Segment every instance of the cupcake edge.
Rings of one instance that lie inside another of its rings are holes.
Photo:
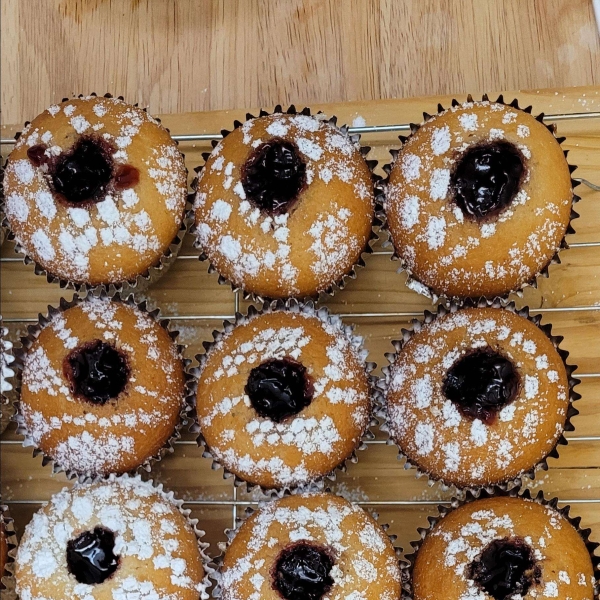
[[[576,430],[570,420],[580,413],[572,404],[582,396],[573,389],[581,382],[571,374],[579,367],[566,363],[569,352],[559,347],[564,337],[551,334],[552,324],[541,325],[542,314],[531,316],[529,306],[517,309],[514,301],[506,304],[502,298],[490,299],[481,298],[478,300],[466,299],[461,302],[451,302],[447,304],[439,304],[435,313],[425,309],[423,319],[411,319],[409,329],[401,329],[402,339],[392,341],[395,351],[384,355],[390,364],[382,368],[382,376],[378,379],[376,399],[376,416],[380,421],[380,429],[387,434],[386,444],[398,447],[398,460],[407,460],[403,466],[405,470],[416,468],[416,478],[427,477],[430,488],[438,483],[443,491],[451,490],[456,498],[463,498],[469,493],[477,496],[483,489],[489,493],[496,490],[509,491],[514,488],[520,488],[526,479],[534,480],[538,470],[548,471],[547,458],[559,458],[558,446],[568,444],[564,432]],[[528,320],[535,325],[549,338],[563,362],[567,375],[569,387],[569,405],[563,430],[553,448],[544,458],[529,469],[506,481],[482,486],[471,486],[459,487],[440,478],[436,478],[411,462],[409,458],[391,438],[389,429],[386,399],[389,387],[391,371],[397,356],[409,339],[422,329],[423,325],[428,325],[444,315],[456,312],[463,308],[493,308],[509,311]]]
[[[524,489],[517,487],[510,490],[504,490],[497,488],[493,490],[482,489],[474,493],[469,490],[463,498],[455,496],[449,501],[449,505],[439,504],[437,508],[437,514],[429,515],[427,519],[430,526],[417,528],[419,539],[411,542],[412,552],[404,555],[407,563],[405,584],[403,588],[402,600],[413,600],[412,577],[416,557],[426,537],[444,517],[459,508],[480,499],[485,499],[495,497],[503,497],[518,498],[534,502],[542,506],[552,508],[564,518],[575,529],[582,539],[590,555],[595,578],[594,595],[594,600],[600,600],[600,556],[595,552],[600,543],[590,541],[591,528],[582,529],[580,525],[581,517],[573,517],[569,514],[571,509],[570,505],[559,508],[560,499],[555,496],[547,500],[542,489],[533,497],[530,489]]]
[[[251,304],[246,315],[236,311],[234,321],[224,320],[222,329],[212,331],[213,342],[203,341],[205,352],[195,356],[198,366],[191,370],[195,380],[194,387],[194,406],[190,431],[197,434],[197,445],[204,448],[203,458],[212,459],[212,470],[223,468],[223,479],[233,478],[235,487],[249,494],[260,492],[265,499],[281,498],[287,495],[323,491],[326,484],[325,480],[336,481],[337,471],[346,473],[348,461],[355,465],[358,461],[357,451],[367,450],[367,442],[375,438],[371,430],[377,423],[372,412],[375,404],[377,378],[372,373],[376,367],[376,363],[367,361],[368,352],[364,347],[362,337],[354,334],[353,326],[344,324],[341,318],[331,313],[324,307],[316,307],[312,301],[303,302],[293,299],[265,302],[260,310]],[[196,393],[204,366],[211,350],[228,334],[238,326],[247,323],[256,316],[280,311],[306,314],[334,327],[344,336],[356,353],[358,358],[363,361],[369,386],[370,400],[370,418],[356,447],[351,454],[330,472],[305,483],[277,488],[268,488],[248,482],[227,469],[211,451],[201,431],[196,412]]]
[[[459,301],[470,297],[450,296],[444,293],[439,294],[422,282],[414,275],[404,259],[397,252],[393,244],[385,211],[385,200],[387,193],[387,187],[392,169],[406,141],[419,130],[422,125],[439,114],[447,110],[438,102],[437,112],[433,114],[423,112],[424,121],[420,124],[410,123],[411,132],[409,136],[398,136],[401,143],[400,148],[389,150],[393,160],[382,167],[387,176],[376,183],[378,200],[378,205],[383,207],[377,215],[381,223],[381,231],[388,238],[383,242],[383,246],[392,248],[391,261],[399,261],[398,273],[405,272],[407,276],[405,284],[410,289],[431,299],[433,305],[441,300],[446,302]],[[570,219],[558,249],[548,263],[531,279],[525,282],[521,286],[496,297],[508,303],[508,297],[513,294],[522,299],[524,291],[527,287],[538,288],[538,278],[549,278],[549,266],[561,263],[559,255],[562,250],[570,248],[566,240],[566,235],[575,233],[572,222],[580,216],[574,209],[574,205],[582,198],[573,192],[571,206]],[[487,94],[483,94],[481,101],[473,99],[472,95],[468,93],[466,102],[462,103],[455,99],[451,100],[451,107],[460,106],[466,103],[479,102],[487,102],[511,107],[531,115],[532,105],[521,109],[516,98],[511,103],[505,102],[502,93],[495,101],[491,101]],[[556,137],[556,125],[544,123],[544,112],[534,118],[545,126],[561,146],[567,137]],[[569,150],[562,150],[571,175],[579,167],[569,164],[567,158]],[[573,191],[581,182],[571,177],[571,184]]]
[[[4,526],[4,531],[5,537],[8,547],[7,560],[3,571],[0,575],[0,580],[6,589],[2,590],[2,595],[6,594],[6,600],[13,600],[16,596],[14,590],[14,564],[18,545],[18,541],[14,525],[14,521],[10,515],[8,506],[5,504],[0,504],[0,519]]]
[[[224,530],[226,541],[217,543],[220,553],[213,561],[214,570],[210,572],[214,583],[212,593],[212,597],[218,600],[222,598],[221,579],[224,558],[227,551],[242,526],[251,516],[260,511],[260,509],[272,502],[276,502],[276,499],[263,499],[258,502],[258,506],[254,508],[250,506],[246,507],[242,516],[236,516],[235,521],[235,526]],[[383,524],[379,523],[379,514],[375,511],[368,511],[363,508],[362,510],[368,514],[377,524],[389,540],[394,550],[397,559],[399,571],[401,589],[403,590],[407,584],[409,576],[410,563],[404,556],[402,548],[396,545],[397,536],[388,534],[390,524]],[[321,490],[303,490],[303,492],[324,492],[342,498],[344,497],[334,493],[328,487]]]
[[[176,345],[178,354],[182,362],[185,380],[184,394],[178,421],[172,434],[162,447],[153,455],[149,456],[133,470],[122,475],[133,475],[142,471],[150,473],[154,463],[160,462],[166,454],[174,452],[174,444],[181,436],[181,432],[193,417],[191,413],[195,402],[194,379],[191,370],[191,360],[183,356],[187,346],[176,343],[179,332],[171,328],[169,319],[160,318],[160,309],[156,308],[149,312],[146,301],[137,302],[132,293],[121,295],[118,291],[110,295],[104,288],[88,291],[86,296],[74,296],[71,301],[61,298],[58,307],[48,306],[48,313],[44,315],[40,314],[36,324],[28,326],[28,336],[21,338],[21,345],[14,351],[17,383],[16,391],[18,399],[14,403],[15,413],[12,419],[17,423],[17,434],[23,436],[22,447],[34,447],[32,458],[42,455],[42,467],[51,464],[53,474],[64,472],[68,480],[76,479],[81,484],[105,480],[115,475],[114,473],[99,474],[89,473],[81,473],[73,469],[66,469],[56,460],[38,447],[30,436],[21,413],[20,401],[21,381],[27,353],[43,329],[52,322],[55,317],[66,310],[92,299],[97,299],[121,302],[137,309],[151,318],[165,330]]]
[[[381,216],[383,208],[378,188],[381,177],[373,172],[379,161],[366,159],[372,147],[360,145],[359,150],[370,171],[373,189],[374,209],[371,231],[368,239],[357,261],[347,273],[339,280],[334,282],[311,297],[301,298],[292,297],[285,299],[274,299],[259,295],[245,290],[222,275],[208,257],[199,244],[195,222],[195,212],[193,204],[197,191],[197,187],[200,175],[212,151],[202,153],[204,164],[194,168],[195,176],[191,185],[193,191],[189,202],[192,206],[185,217],[189,224],[189,230],[194,236],[194,248],[200,250],[199,260],[203,262],[208,261],[209,265],[207,270],[209,274],[218,273],[218,285],[229,285],[234,293],[241,292],[244,300],[260,304],[271,301],[292,299],[301,300],[315,300],[322,295],[333,297],[338,290],[343,290],[349,280],[357,279],[357,269],[366,267],[365,257],[373,252],[373,246],[380,238],[380,232],[383,226]],[[247,113],[245,123],[235,119],[232,130],[221,129],[222,140],[234,130],[240,128],[249,120],[276,114],[301,115],[310,116],[328,123],[339,132],[347,137],[354,143],[360,143],[360,134],[348,134],[349,125],[337,126],[337,116],[327,117],[320,111],[312,115],[311,108],[305,107],[299,112],[293,103],[285,112],[280,105],[276,105],[271,113],[261,109],[258,116]],[[211,143],[213,150],[221,140],[212,140]]]
[[[189,229],[190,197],[186,183],[186,203],[182,215],[179,229],[166,251],[160,256],[157,263],[138,275],[135,279],[120,282],[94,285],[86,283],[78,283],[61,277],[50,272],[32,258],[27,252],[15,239],[4,210],[5,198],[3,184],[0,190],[1,227],[6,233],[5,239],[14,241],[14,253],[22,258],[23,264],[27,265],[34,264],[34,274],[45,276],[48,283],[53,284],[58,283],[61,289],[71,289],[84,294],[99,289],[106,289],[110,294],[121,293],[119,294],[137,293],[145,290],[165,274],[170,267],[175,261],[183,243],[184,238]],[[185,155],[179,152],[183,161],[187,176],[188,170],[185,164]],[[107,93],[101,97],[108,98],[113,98],[113,94]],[[14,137],[17,141],[23,132],[17,132]],[[8,163],[8,156],[2,168],[3,173]],[[85,98],[85,94],[80,94],[72,98]],[[69,101],[71,97],[62,98],[61,102]],[[98,97],[98,93],[92,92],[89,96]],[[31,121],[25,121],[24,129],[29,125]],[[118,100],[125,101],[123,96],[117,96]],[[152,116],[156,121],[161,122],[159,118]],[[139,107],[138,102],[131,106]],[[170,134],[170,130],[165,127],[166,131]],[[147,112],[147,108],[143,108],[143,112]],[[179,145],[174,139],[175,145]]]

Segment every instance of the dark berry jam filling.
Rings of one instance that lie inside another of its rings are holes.
[[[525,597],[532,585],[540,582],[541,570],[534,559],[532,549],[521,538],[504,538],[506,539],[492,541],[484,550],[480,557],[470,564],[468,568],[468,577],[476,582],[480,588],[496,600],[508,600],[514,596]]]
[[[138,184],[140,176],[138,169],[130,165],[120,165],[117,169],[114,178],[114,190],[120,191],[131,188]]]
[[[314,392],[313,385],[305,367],[299,363],[289,358],[281,359],[271,359],[254,368],[250,373],[245,390],[249,397],[253,407],[261,417],[268,418],[276,422],[280,422],[293,415],[297,414],[311,403]]]
[[[280,138],[273,138],[255,149],[242,168],[242,184],[248,200],[263,211],[271,215],[283,214],[289,211],[306,185],[306,165],[299,153],[297,146],[293,143]]]
[[[64,372],[71,385],[72,392],[92,403],[102,405],[116,397],[125,389],[129,376],[129,369],[125,356],[113,346],[99,340],[96,340],[77,348],[70,353],[65,360]]]
[[[70,151],[61,155],[52,170],[51,176],[55,191],[63,196],[68,203],[76,205],[88,201],[96,201],[100,200],[112,178],[113,172],[113,160],[104,143],[94,138],[83,137],[78,140]]]
[[[49,162],[49,160],[45,153],[46,153],[47,147],[44,145],[40,144],[30,147],[27,151],[27,155],[32,164],[37,167],[40,167],[41,165]]]
[[[320,600],[330,589],[333,584],[333,580],[330,575],[334,562],[328,553],[322,548],[305,542],[301,542],[286,549],[282,552],[275,565],[273,586],[285,600]]]
[[[525,169],[523,156],[513,144],[505,141],[497,141],[470,147],[460,158],[451,178],[451,186],[454,193],[454,200],[465,215],[475,220],[482,220],[496,216],[511,203],[519,191]]]
[[[512,362],[493,350],[487,348],[470,353],[458,360],[447,372],[443,385],[443,391],[446,397],[454,403],[465,416],[474,419],[479,419],[488,424],[492,423],[501,409],[515,399],[519,388],[519,376]]]
[[[97,526],[93,531],[86,531],[67,543],[67,564],[69,572],[74,576],[79,583],[91,585],[101,583],[112,576],[119,566],[119,557],[114,555],[115,535],[112,531]]]

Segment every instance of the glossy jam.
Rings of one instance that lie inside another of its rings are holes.
[[[451,186],[454,192],[454,199],[458,206],[467,217],[477,220],[484,220],[498,214],[512,202],[519,190],[524,170],[524,163],[522,155],[514,145],[505,141],[497,141],[471,147],[462,155],[451,177]]]
[[[274,138],[257,147],[242,168],[242,183],[247,199],[263,211],[271,215],[284,214],[290,210],[306,184],[306,165],[294,143],[278,138]]]
[[[496,600],[508,600],[515,595],[525,596],[532,584],[539,583],[541,572],[540,568],[536,565],[531,548],[521,538],[504,538],[506,539],[492,541],[484,550],[480,557],[469,565],[469,578],[475,581],[481,589]]]
[[[81,137],[70,151],[60,156],[53,168],[51,174],[54,190],[64,198],[68,203],[76,205],[81,203],[98,201],[110,182],[113,174],[112,159],[108,150],[103,142],[94,138]]]
[[[285,600],[320,600],[330,589],[333,583],[330,573],[334,563],[329,554],[323,548],[302,542],[283,550],[275,566],[273,586]]]
[[[133,187],[139,183],[140,175],[138,169],[130,165],[120,165],[117,169],[114,178],[114,186],[115,190],[120,191]]]
[[[47,147],[44,145],[40,144],[30,147],[27,151],[27,155],[32,164],[37,167],[49,162],[49,160],[45,153],[46,153]]]
[[[304,408],[310,404],[314,393],[313,385],[305,367],[292,359],[285,358],[281,360],[275,359],[269,360],[254,368],[250,373],[246,387],[246,391],[254,408],[260,416],[279,422],[298,413]]]
[[[468,354],[456,362],[449,370],[446,375],[443,386],[445,396],[454,403],[465,416],[474,419],[479,419],[488,424],[492,423],[501,409],[513,401],[518,393],[519,383],[519,377],[512,362],[490,349],[483,349]]]
[[[101,405],[118,396],[126,386],[129,375],[129,370],[125,356],[114,347],[99,340],[95,340],[72,351],[67,357],[65,363],[65,374],[70,382],[74,394],[84,398],[90,402]]]
[[[69,572],[74,576],[79,583],[91,585],[101,583],[108,579],[117,569],[119,565],[119,557],[114,555],[115,536],[113,532],[97,526],[93,531],[86,531],[67,543],[67,564]]]

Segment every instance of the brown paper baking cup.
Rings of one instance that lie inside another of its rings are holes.
[[[8,329],[3,326],[1,314],[0,317],[0,412],[0,434],[4,432],[14,413],[14,407],[11,401],[13,393],[13,387],[12,383],[15,373],[11,366],[14,362],[14,358],[12,350],[13,346],[12,342],[8,338]]]
[[[392,247],[392,260],[399,261],[400,265],[398,272],[406,272],[407,276],[406,285],[414,291],[431,299],[434,304],[440,300],[447,301],[455,300],[460,301],[460,297],[449,296],[445,294],[439,294],[418,279],[412,272],[405,261],[399,255],[393,245],[384,209],[378,215],[382,223],[381,230],[387,234],[387,239],[384,243],[385,247]],[[524,283],[519,287],[509,291],[502,295],[503,300],[512,294],[522,297],[524,289],[528,287],[537,288],[539,277],[548,278],[550,265],[561,263],[559,256],[560,251],[569,248],[565,235],[576,233],[571,222],[580,216],[573,207],[581,198],[573,192],[570,220],[557,251],[547,264],[530,280]],[[422,125],[410,123],[411,134],[407,136],[399,136],[401,148],[389,150],[393,161],[382,168],[388,176],[377,183],[380,202],[385,202],[386,190],[392,168],[404,144],[419,130]],[[531,114],[532,106],[520,108],[517,98],[509,103],[505,101],[502,94],[492,103],[498,103]],[[541,113],[534,118],[544,125],[553,135],[561,146],[567,138],[556,136],[556,125],[544,122],[544,113]],[[438,103],[437,112],[433,114],[423,113],[424,123],[446,110],[442,105]],[[572,190],[582,182],[571,178]],[[453,98],[451,105],[453,107],[463,104]],[[568,164],[569,170],[571,174],[576,170],[577,166]],[[481,102],[490,102],[488,95],[484,93]],[[474,102],[472,95],[468,93],[466,103]],[[569,150],[562,150],[566,161]]]
[[[137,303],[133,295],[121,296],[117,291],[110,296],[104,288],[91,291],[84,297],[74,296],[71,301],[61,298],[58,309],[49,305],[47,315],[39,315],[37,324],[28,326],[28,336],[21,338],[21,347],[15,350],[18,387],[17,391],[20,397],[22,375],[28,353],[41,331],[59,315],[66,310],[91,299],[100,299],[121,302],[136,308],[150,317],[166,330],[175,344],[179,333],[171,328],[169,319],[160,319],[160,309],[148,311],[146,301]],[[133,474],[144,471],[150,472],[153,464],[160,461],[165,454],[174,452],[174,443],[181,438],[181,430],[189,423],[194,404],[194,377],[191,371],[191,360],[184,357],[186,346],[178,344],[177,349],[184,368],[185,378],[185,390],[178,422],[171,436],[156,454],[146,458],[137,468],[128,474]],[[15,419],[17,423],[17,434],[23,436],[23,447],[33,447],[33,458],[42,454],[42,466],[51,464],[54,474],[64,472],[68,479],[77,479],[79,483],[88,483],[105,479],[112,474],[103,474],[80,472],[73,469],[66,469],[55,459],[38,448],[26,428],[19,401],[17,401]]]
[[[238,326],[247,323],[253,318],[258,315],[284,311],[313,316],[334,327],[348,340],[358,356],[364,363],[369,382],[372,410],[376,389],[377,379],[371,374],[376,367],[375,363],[366,361],[368,353],[363,344],[363,338],[354,334],[353,327],[343,323],[340,317],[330,313],[325,307],[317,308],[312,301],[300,302],[294,299],[279,300],[264,304],[263,308],[259,310],[253,306],[249,307],[247,315],[236,313],[234,322],[224,321],[222,330],[213,330],[213,342],[202,342],[206,352],[196,356],[199,366],[192,371],[196,379],[196,390],[202,376],[202,372],[207,359],[213,349],[224,337]],[[262,494],[264,498],[280,498],[286,495],[314,491],[322,491],[326,486],[328,481],[336,481],[336,472],[347,472],[348,463],[356,464],[358,460],[357,450],[367,450],[367,442],[375,438],[370,428],[376,425],[377,421],[372,417],[367,424],[358,444],[354,451],[332,471],[316,478],[293,486],[283,486],[279,488],[267,488],[246,481],[224,467],[220,460],[212,453],[202,433],[196,413],[191,431],[198,434],[197,445],[204,448],[203,457],[212,460],[212,470],[224,469],[223,479],[233,478],[235,487],[252,494]]]
[[[383,211],[380,203],[382,199],[378,189],[380,177],[373,172],[379,161],[365,159],[371,150],[371,146],[360,146],[360,152],[368,166],[370,171],[374,190],[374,201],[375,205],[374,216],[370,236],[357,262],[352,266],[351,270],[340,279],[322,290],[318,291],[312,299],[316,299],[320,294],[332,296],[339,290],[343,289],[349,280],[356,279],[358,270],[366,266],[365,259],[367,255],[372,254],[374,245],[379,238],[378,232],[382,226],[381,215]],[[197,236],[197,229],[194,224],[195,220],[195,212],[192,206],[186,218],[190,223],[190,232],[195,235],[194,247],[200,250],[199,260],[209,262],[208,273],[218,273],[218,284],[230,286],[233,292],[242,292],[244,299],[260,304],[273,300],[246,290],[232,282],[221,274],[200,245]],[[299,112],[293,104],[287,110],[283,110],[281,105],[277,105],[271,113],[261,109],[257,117],[249,113],[246,114],[246,122],[253,119],[280,113],[284,114],[312,116],[328,123],[350,139],[354,143],[360,143],[360,134],[348,135],[348,125],[337,126],[337,116],[327,117],[320,111],[313,114],[310,108],[306,107]],[[196,195],[199,178],[204,165],[194,168],[196,175],[191,185],[193,192],[190,199],[191,204]],[[233,126],[234,130],[245,124],[235,119]],[[233,131],[224,129],[220,131],[224,138]],[[211,153],[207,152],[202,154],[205,164]],[[211,140],[213,149],[218,145],[220,140]],[[311,300],[310,296],[304,300]]]
[[[525,500],[530,500],[546,507],[552,508],[569,522],[579,534],[583,540],[589,552],[591,558],[596,581],[594,593],[594,600],[599,600],[600,594],[600,557],[595,553],[600,544],[593,542],[589,539],[592,531],[590,528],[582,529],[580,525],[582,517],[574,517],[570,515],[571,508],[568,504],[562,508],[557,507],[560,499],[556,497],[546,501],[544,493],[541,489],[534,497],[529,489],[515,488],[511,490],[496,489],[492,491],[486,490],[479,490],[475,493],[469,491],[464,498],[453,497],[448,505],[438,505],[436,513],[428,516],[429,526],[417,528],[419,539],[411,542],[412,552],[404,557],[408,564],[406,581],[403,591],[403,600],[412,600],[413,596],[412,583],[412,573],[417,555],[425,539],[438,523],[444,519],[447,515],[460,507],[480,499],[485,499],[497,496],[502,497],[521,498]]]
[[[1,595],[3,600],[13,600],[17,598],[14,590],[15,583],[14,578],[14,565],[17,546],[18,542],[14,526],[14,522],[10,515],[8,507],[2,503],[0,498],[0,521],[4,528],[4,532],[8,548],[6,563],[3,571],[0,575],[0,583]]]
[[[217,543],[220,553],[213,561],[214,568],[211,572],[211,577],[214,581],[214,586],[212,592],[212,597],[216,599],[222,598],[221,579],[222,568],[225,555],[233,540],[246,520],[268,503],[274,501],[265,499],[258,502],[258,508],[249,507],[251,506],[246,507],[242,516],[235,516],[235,528],[226,528],[224,531],[226,537],[226,541]],[[396,545],[397,536],[388,533],[390,527],[389,524],[379,524],[379,514],[374,511],[365,511],[376,521],[388,538],[394,549],[398,562],[403,589],[406,587],[409,575],[410,563],[403,557],[403,549]],[[328,488],[321,490],[311,490],[314,491],[324,491],[333,495],[337,495]]]
[[[112,294],[117,293],[123,294],[142,292],[153,284],[164,274],[175,261],[180,250],[189,226],[188,216],[190,209],[188,194],[178,231],[167,249],[157,260],[155,264],[132,280],[93,285],[86,283],[80,283],[65,279],[50,272],[32,258],[23,247],[19,244],[10,228],[9,224],[3,209],[5,199],[3,193],[0,199],[0,205],[2,216],[1,227],[8,232],[7,239],[14,241],[14,252],[22,258],[25,265],[34,264],[34,274],[45,276],[48,283],[58,283],[61,289],[72,289],[82,294],[98,289],[105,288]],[[112,94],[106,93],[102,97],[113,98]],[[19,139],[22,132],[18,132],[15,136],[15,140]],[[185,166],[185,155],[180,152],[181,156]],[[31,122],[25,122],[24,131],[28,126]],[[67,97],[62,99],[61,103],[71,99]],[[117,99],[124,101],[123,96],[118,96]],[[80,94],[76,98],[82,98],[86,95]],[[160,123],[160,119],[153,117],[156,121]],[[97,96],[96,92],[89,95]],[[132,105],[138,107],[138,102]],[[4,168],[8,162],[7,158]],[[164,129],[170,133],[169,129]],[[178,141],[174,141],[178,146]],[[146,108],[142,109],[147,112]]]
[[[534,480],[538,470],[548,471],[548,458],[559,458],[558,446],[569,444],[564,434],[575,429],[572,423],[572,418],[580,413],[572,404],[582,397],[574,389],[581,381],[573,376],[573,372],[579,367],[566,363],[569,352],[559,347],[564,337],[552,335],[552,324],[541,325],[542,315],[530,315],[528,306],[518,309],[513,302],[506,304],[503,298],[497,298],[493,300],[482,298],[478,300],[466,299],[461,303],[453,302],[438,305],[436,314],[425,310],[423,320],[415,319],[411,320],[411,329],[401,329],[402,339],[391,341],[396,351],[385,355],[390,364],[382,369],[382,375],[378,382],[378,392],[376,400],[376,415],[381,422],[380,429],[388,434],[387,445],[396,445],[399,451],[398,460],[406,460],[404,466],[406,470],[416,467],[416,478],[427,477],[429,486],[439,485],[443,491],[451,490],[456,497],[463,498],[469,493],[476,497],[483,489],[490,493],[498,490],[507,491],[521,487],[526,479]],[[561,435],[548,455],[528,470],[509,480],[483,486],[469,486],[461,487],[434,476],[411,462],[409,458],[390,437],[386,400],[391,374],[391,369],[403,347],[413,335],[442,316],[470,307],[484,308],[489,307],[510,311],[528,320],[538,327],[550,340],[564,363],[568,379],[569,389],[569,406],[565,423]]]

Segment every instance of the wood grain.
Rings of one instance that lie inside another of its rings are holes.
[[[540,473],[526,486],[576,504],[572,512],[583,517],[583,526],[594,528],[593,538],[600,541],[600,248],[600,194],[580,186],[579,219],[574,223],[577,232],[568,238],[574,247],[561,253],[562,264],[551,266],[549,278],[542,280],[538,289],[527,289],[524,298],[514,298],[519,306],[529,305],[533,312],[542,311],[544,323],[553,323],[553,334],[564,336],[562,346],[570,351],[570,362],[578,365],[583,382],[576,388],[583,398],[576,405],[581,414],[573,419],[576,431],[568,433],[569,445],[560,447],[560,458],[549,460],[549,471]],[[385,434],[376,430],[376,442],[359,454],[359,460],[331,484],[331,489],[380,513],[381,522],[391,522],[391,530],[406,549],[416,534],[416,528],[427,524],[426,516],[435,513],[435,503],[449,499],[451,493],[415,477],[415,469],[405,470],[395,448],[384,444]],[[407,289],[381,240],[375,246],[375,253],[367,258],[367,264],[342,292],[320,299],[364,335],[370,358],[381,366],[386,363],[384,354],[392,350],[391,340],[398,338],[411,319],[410,313],[419,314],[431,305],[428,300]],[[222,326],[222,319],[233,316],[237,302],[229,287],[218,284],[216,275],[207,274],[207,263],[201,263],[188,235],[179,259],[165,276],[143,296],[172,318],[190,357],[202,351],[202,341],[211,339],[211,332]],[[168,456],[153,469],[152,476],[186,500],[206,531],[213,555],[218,554],[216,543],[224,540],[223,528],[232,526],[234,513],[242,514],[245,503],[256,501],[256,496],[234,489],[231,479],[223,480],[222,471],[213,471],[189,432]],[[41,458],[31,458],[31,449],[23,448],[12,427],[2,435],[0,459],[2,498],[9,501],[20,531],[43,500],[68,484],[63,474],[53,476],[50,467],[42,467]],[[9,321],[10,338],[15,340],[26,332],[26,323],[70,293],[46,282],[15,257],[10,242],[3,245],[0,265],[2,312]],[[413,99],[316,105],[328,114],[337,114],[342,122],[350,122],[359,115],[370,125],[419,121],[423,111],[434,111],[438,101],[448,105],[451,97]],[[566,135],[570,161],[581,167],[574,173],[600,183],[600,117],[577,121],[561,121],[558,133]],[[600,105],[600,86],[517,93],[523,104],[533,104],[534,112],[552,113],[597,111]],[[207,133],[229,127],[235,118],[244,118],[244,110],[164,115],[163,120],[174,133],[192,132]],[[372,156],[386,162],[389,148],[399,145],[394,133],[367,136]],[[181,144],[190,170],[202,162],[200,153],[208,148],[205,143]]]
[[[600,84],[600,42],[589,0],[276,0],[6,0],[2,0],[2,66],[3,84],[0,98],[4,123],[19,123],[32,118],[58,98],[79,93],[108,91],[149,107],[153,113],[174,113],[295,103],[337,102],[492,90],[556,87]]]

